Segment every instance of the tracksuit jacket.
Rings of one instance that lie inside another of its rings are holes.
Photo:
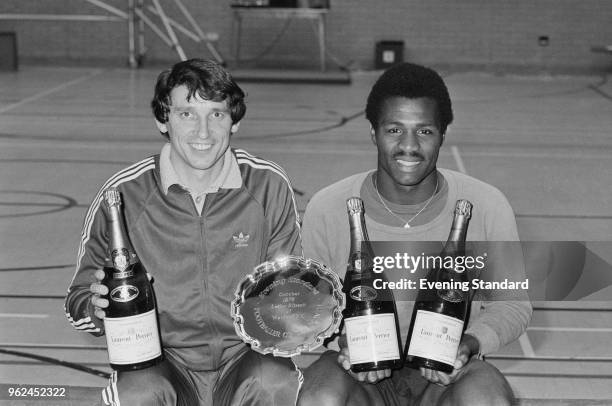
[[[202,371],[218,369],[245,345],[235,332],[230,314],[230,305],[239,281],[258,264],[282,255],[301,255],[300,223],[294,195],[288,177],[277,164],[256,157],[241,149],[233,149],[242,177],[242,187],[235,189],[222,189],[207,196],[200,216],[189,193],[178,185],[172,185],[165,194],[162,187],[158,155],[147,158],[115,174],[103,185],[87,211],[79,247],[76,271],[65,302],[66,315],[75,328],[99,336],[104,334],[102,321],[94,316],[89,287],[95,281],[94,272],[103,267],[108,254],[107,209],[102,203],[103,191],[110,187],[117,187],[122,195],[126,226],[130,240],[142,263],[154,279],[162,341],[165,350],[171,352],[189,369]]]

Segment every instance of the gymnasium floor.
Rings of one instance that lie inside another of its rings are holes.
[[[0,349],[42,355],[108,372],[104,341],[72,330],[62,312],[63,296],[72,276],[79,233],[87,205],[105,178],[132,162],[159,151],[162,143],[148,107],[157,70],[24,67],[17,73],[0,71]],[[604,77],[497,76],[483,73],[443,72],[451,91],[456,117],[441,153],[439,166],[461,171],[493,184],[505,193],[515,210],[522,240],[568,240],[592,242],[590,248],[610,264],[612,260],[611,240],[612,230],[612,84]],[[374,167],[376,156],[362,111],[369,88],[380,72],[353,73],[351,85],[240,83],[248,94],[248,111],[233,144],[281,164],[292,179],[301,211],[316,190],[348,175]],[[524,400],[523,404],[612,404],[612,290],[603,286],[586,301],[535,303],[536,310],[528,333],[489,359],[505,373],[518,395],[524,399],[549,399],[536,402]],[[80,387],[105,386],[105,379],[93,374],[28,358],[0,353],[0,384],[32,384]]]

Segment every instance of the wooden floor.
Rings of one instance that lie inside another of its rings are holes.
[[[163,141],[156,129],[148,107],[157,71],[147,70],[25,67],[16,73],[0,72],[0,349],[40,355],[108,372],[104,341],[73,331],[63,315],[63,296],[73,273],[79,232],[87,205],[104,179],[122,167],[159,150]],[[612,83],[601,77],[495,76],[482,73],[444,73],[454,101],[456,121],[449,129],[438,166],[461,171],[493,184],[504,192],[516,211],[521,239],[586,241],[608,264],[612,263]],[[339,178],[374,167],[376,155],[363,113],[365,98],[378,73],[353,73],[351,84],[304,84],[242,83],[248,94],[248,113],[233,144],[281,164],[292,178],[301,211],[315,191]],[[531,327],[522,338],[488,359],[504,372],[524,404],[612,404],[612,290],[605,287],[581,302],[538,302]],[[105,386],[104,377],[26,357],[0,353],[0,384],[71,385],[75,398],[94,393],[80,388]],[[0,404],[8,404],[0,393]]]

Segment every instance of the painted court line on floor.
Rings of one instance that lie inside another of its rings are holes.
[[[0,108],[0,114],[2,114],[28,103],[34,101],[71,86],[82,82],[93,77],[98,75],[105,70],[100,69],[96,69],[88,74],[64,83],[57,86],[38,93],[2,108]]]
[[[452,147],[451,145],[451,152],[455,160],[458,170],[462,173],[467,174],[466,168],[462,158],[459,152],[459,148],[457,146],[453,145]]]
[[[0,318],[48,318],[51,316],[47,314],[32,314],[12,313],[0,313]]]
[[[531,326],[527,328],[530,331],[538,331],[561,332],[583,332],[604,333],[612,333],[612,328],[607,328],[585,327],[531,327]]]
[[[26,348],[30,349],[34,348],[39,349],[57,349],[61,350],[63,349],[86,350],[107,350],[107,345],[102,345],[104,346],[93,344],[58,344],[36,343],[12,342],[8,342],[6,343],[1,343],[1,346],[6,347],[25,349]]]
[[[591,160],[595,159],[612,160],[612,154],[604,153],[598,153],[554,152],[548,153],[526,152],[475,152],[462,150],[459,157],[463,164],[463,157],[486,157],[519,158],[564,159],[578,160],[583,159]],[[108,140],[103,142],[99,141],[75,140],[68,141],[34,140],[0,139],[0,146],[19,148],[28,148],[32,147],[41,148],[81,149],[86,148],[93,150],[101,149],[108,150]],[[292,147],[273,147],[249,145],[244,145],[239,142],[235,144],[253,153],[262,154],[269,153],[329,155],[361,156],[375,154],[375,149],[369,150],[351,150],[341,149],[335,150],[331,148],[322,149],[314,148],[300,148],[296,150]],[[158,147],[152,144],[152,140],[144,140],[140,141],[122,141],[122,149],[149,150],[161,149],[162,139]],[[439,152],[441,156],[455,156],[452,146],[450,151],[443,149]]]
[[[532,345],[526,332],[519,337],[518,341],[523,352],[526,357],[534,357],[535,353]],[[468,174],[458,147],[454,145],[451,147],[451,152],[455,160],[458,170],[463,173]]]
[[[535,352],[532,345],[526,332],[519,337],[518,341],[521,348],[525,357],[530,358],[535,357]]]

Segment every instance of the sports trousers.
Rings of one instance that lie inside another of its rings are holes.
[[[246,347],[218,371],[193,371],[186,368],[176,361],[171,354],[166,352],[164,361],[157,365],[143,370],[113,373],[108,386],[102,392],[102,405],[121,406],[240,406],[288,406],[295,405],[303,379],[301,372],[291,359],[259,354]]]

